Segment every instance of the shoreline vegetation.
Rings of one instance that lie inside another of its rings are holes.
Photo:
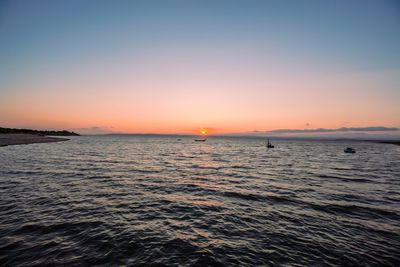
[[[61,138],[57,136],[79,136],[79,134],[72,132],[63,130],[63,131],[36,130],[30,129],[20,129],[6,128],[0,127],[0,146],[17,145],[39,143],[44,143],[66,141],[70,139],[65,138]],[[56,136],[58,137],[51,137]]]
[[[26,129],[6,128],[0,127],[0,134],[27,134],[45,136],[78,136],[80,135],[76,133],[71,131],[61,130],[63,131],[45,130],[40,130]]]

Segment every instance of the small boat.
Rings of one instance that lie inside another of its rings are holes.
[[[356,150],[354,148],[348,147],[343,151],[346,153],[356,153]]]
[[[268,138],[267,141],[267,148],[274,148],[274,145],[271,144]]]
[[[205,138],[203,139],[196,139],[193,141],[200,142],[204,142],[208,139]]]
[[[180,138],[178,138],[177,141],[182,141],[182,139]]]

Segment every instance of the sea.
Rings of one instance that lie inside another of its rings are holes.
[[[267,149],[263,138],[211,137],[205,142],[194,142],[194,137],[158,136],[111,135],[107,136],[79,136],[65,142],[0,147],[0,266],[400,266],[400,146],[360,141],[292,140],[271,140],[275,148]],[[348,154],[343,151],[347,147],[354,147],[358,153]]]

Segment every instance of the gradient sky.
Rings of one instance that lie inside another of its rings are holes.
[[[60,129],[91,129],[101,131],[132,132],[187,133],[204,126],[218,133],[295,128],[381,126],[400,127],[400,5],[398,1],[369,0],[349,1],[221,1],[148,1],[51,0],[50,1],[0,1],[0,126]]]

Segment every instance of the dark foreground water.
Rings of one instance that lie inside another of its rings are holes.
[[[173,137],[110,137],[77,137],[68,142],[0,147],[0,266],[65,265],[71,266],[92,265],[113,265],[224,266],[279,265],[292,266],[348,265],[375,266],[400,266],[400,146],[359,142],[352,143],[338,142],[273,141],[277,148],[267,151],[263,140],[210,138],[206,143],[195,143],[191,137],[178,141]],[[344,154],[343,149],[350,145],[357,149],[357,154]]]

